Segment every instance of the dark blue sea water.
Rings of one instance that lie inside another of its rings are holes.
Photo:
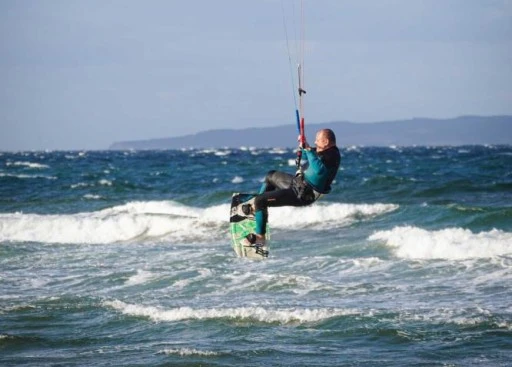
[[[0,365],[7,366],[494,366],[510,365],[512,353],[512,146],[470,146],[462,147],[403,147],[373,148],[351,147],[342,149],[342,165],[332,193],[308,208],[271,208],[269,216],[272,234],[271,255],[265,262],[237,258],[229,244],[228,228],[229,204],[232,192],[256,192],[269,169],[293,170],[294,151],[247,149],[233,150],[36,152],[0,153]]]

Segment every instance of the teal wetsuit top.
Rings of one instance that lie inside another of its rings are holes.
[[[317,153],[315,148],[307,149],[302,149],[302,151],[306,156],[308,163],[303,173],[305,181],[316,191],[322,194],[328,194],[331,190],[331,184],[336,176],[340,163],[340,152],[336,146],[332,146],[324,151]]]

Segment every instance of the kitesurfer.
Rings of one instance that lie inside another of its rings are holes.
[[[305,140],[301,147],[302,152],[306,157],[308,163],[294,175],[279,171],[272,170],[268,172],[259,193],[254,200],[254,206],[247,204],[241,207],[246,214],[253,213],[256,221],[256,232],[247,236],[248,245],[265,245],[266,226],[268,218],[268,207],[291,206],[306,206],[312,204],[321,196],[331,191],[331,184],[335,178],[339,168],[340,160],[340,152],[336,145],[336,138],[334,132],[330,129],[322,129],[317,132],[315,142],[316,148],[312,148]]]

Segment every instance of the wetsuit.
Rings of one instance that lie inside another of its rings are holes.
[[[291,206],[303,206],[310,205],[322,195],[329,193],[331,189],[331,183],[335,178],[339,168],[340,160],[340,152],[336,146],[333,146],[319,153],[314,148],[301,150],[307,158],[308,163],[302,174],[295,175],[273,170],[268,172],[259,193],[255,198],[254,205],[256,224],[256,233],[262,235],[266,234],[266,224],[268,220],[268,207]]]

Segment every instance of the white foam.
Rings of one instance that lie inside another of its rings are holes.
[[[73,189],[75,188],[86,187],[90,186],[89,185],[89,184],[81,182],[77,184],[73,184],[69,187]]]
[[[289,152],[285,149],[281,148],[273,148],[268,151],[269,154],[274,154],[279,155],[286,154]]]
[[[107,186],[112,186],[112,182],[109,180],[105,179],[101,179],[99,182],[100,185]]]
[[[9,214],[0,214],[0,241],[30,241],[51,243],[90,244],[103,244],[124,241],[151,241],[164,236],[171,241],[178,242],[193,239],[198,240],[212,238],[211,229],[225,224],[229,208],[228,204],[203,209],[188,207],[172,201],[160,202],[133,202],[99,211],[72,214],[50,215],[28,214],[19,213]],[[218,229],[213,231],[219,237],[221,233]]]
[[[126,285],[136,285],[143,284],[155,278],[155,274],[151,273],[151,272],[138,269],[136,274],[132,276],[126,281]]]
[[[190,356],[215,356],[219,355],[219,353],[211,351],[204,351],[196,349],[184,348],[181,348],[177,349],[165,349],[158,352],[158,353],[163,354],[169,355]]]
[[[118,300],[112,301],[105,301],[104,305],[119,311],[126,315],[146,317],[156,322],[169,322],[187,320],[226,319],[236,319],[249,321],[253,320],[268,323],[279,323],[283,324],[294,323],[303,323],[316,322],[339,316],[347,315],[360,314],[357,310],[349,309],[323,308],[297,308],[271,309],[267,307],[237,307],[239,308],[228,307],[195,309],[190,307],[180,307],[167,310],[158,307],[129,304]]]
[[[392,247],[398,257],[412,259],[450,259],[455,260],[475,258],[491,258],[493,257],[512,254],[512,233],[502,231],[496,229],[486,232],[474,233],[469,230],[460,228],[450,228],[434,231],[430,231],[416,227],[410,226],[396,227],[391,230],[377,232],[370,236],[368,240],[379,241],[383,241],[388,246]]]
[[[15,213],[0,214],[0,241],[26,241],[52,243],[85,244],[104,244],[128,241],[145,243],[164,240],[173,243],[180,243],[193,241],[197,243],[211,243],[212,239],[224,241],[228,233],[228,223],[229,203],[203,208],[190,207],[173,201],[149,201],[147,202],[132,202],[98,211],[69,214],[50,215]],[[311,229],[324,229],[348,224],[358,220],[363,220],[395,210],[399,206],[391,204],[362,204],[318,203],[311,206],[302,208],[287,207],[269,208],[269,220],[272,228],[294,228],[307,226]],[[91,199],[98,199],[95,197],[87,197]]]
[[[231,154],[231,151],[229,150],[226,150],[222,151],[215,151],[214,155],[219,156],[226,156]]]
[[[93,194],[85,194],[82,198],[95,200],[102,199],[102,196]]]
[[[368,258],[359,258],[353,259],[351,260],[354,266],[358,268],[362,268],[366,270],[374,266],[383,264],[385,262],[379,258],[375,257],[370,257]]]
[[[45,169],[50,167],[47,165],[37,163],[22,161],[18,161],[16,162],[7,162],[6,165],[9,166],[20,166],[37,169]]]
[[[443,324],[452,323],[464,326],[477,326],[481,324],[490,324],[496,327],[511,330],[512,326],[511,322],[508,319],[502,320],[500,316],[494,314],[489,310],[478,307],[474,308],[454,307],[456,308],[436,308],[429,310],[405,310],[400,313],[400,319],[403,320],[423,321],[432,324]]]
[[[394,204],[383,204],[379,203],[373,204],[355,204],[333,203],[324,203],[320,202],[313,205],[305,207],[283,207],[269,208],[269,221],[273,227],[282,228],[296,228],[297,225],[304,226],[311,226],[315,228],[322,229],[336,225],[347,225],[362,220],[368,219],[397,210],[399,206]]]
[[[346,148],[346,149],[348,152],[353,151],[359,152],[360,151],[360,147],[355,145],[353,145],[351,146]]]
[[[235,176],[231,181],[232,183],[236,184],[244,182],[244,179],[243,178],[239,176]]]

